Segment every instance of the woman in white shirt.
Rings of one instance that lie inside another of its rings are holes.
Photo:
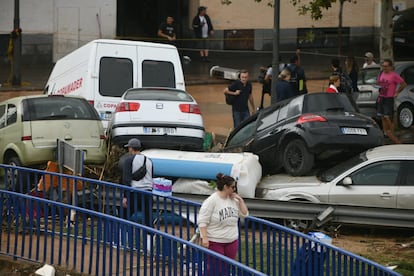
[[[233,259],[236,257],[239,245],[238,242],[239,238],[238,221],[239,217],[244,217],[248,216],[248,209],[243,199],[236,193],[236,180],[232,177],[220,173],[216,175],[217,191],[208,197],[203,203],[200,209],[198,217],[198,226],[200,231],[202,246]],[[217,260],[207,260],[208,267],[207,276],[211,272],[213,276],[218,274],[227,275],[223,270],[223,265]]]

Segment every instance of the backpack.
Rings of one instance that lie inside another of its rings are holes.
[[[227,105],[233,105],[234,102],[236,97],[238,96],[227,94],[226,92],[225,97],[225,101]]]
[[[352,93],[353,91],[352,85],[352,81],[350,77],[345,73],[342,72],[339,74],[340,78],[341,84],[339,88],[339,92]]]
[[[142,166],[139,169],[132,173],[132,180],[137,181],[138,181],[145,177],[146,173],[147,173],[146,162],[146,156],[144,156],[144,162]],[[135,157],[133,157],[131,162],[131,166],[132,168],[132,164]]]
[[[287,66],[287,68],[291,73],[291,77],[289,81],[290,85],[291,85],[295,96],[299,95],[300,94],[299,91],[300,91],[298,75],[297,68],[296,64],[292,69],[292,66]]]

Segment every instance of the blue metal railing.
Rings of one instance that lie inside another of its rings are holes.
[[[218,269],[225,269],[224,274],[239,275],[329,275],[399,275],[399,274],[371,261],[320,241],[309,236],[268,221],[253,217],[246,217],[240,224],[240,246],[236,262],[201,247],[189,241],[195,233],[199,204],[175,197],[160,197],[144,191],[137,193],[129,187],[107,182],[73,176],[2,165],[7,190],[0,190],[1,199],[0,204],[2,228],[0,238],[0,252],[15,257],[54,264],[85,273],[96,275],[219,275]],[[140,206],[136,205],[132,211],[120,207],[122,196],[135,198],[135,202],[143,202],[145,196],[153,199],[151,219],[154,223],[152,228],[142,225],[143,215],[138,210]],[[76,187],[77,206],[71,205],[73,187]],[[37,185],[40,178],[42,185]]]

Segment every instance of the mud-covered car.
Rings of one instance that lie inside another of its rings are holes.
[[[337,161],[341,160],[370,148],[383,144],[383,133],[373,119],[357,112],[345,94],[341,93],[310,93],[279,102],[267,108],[261,110],[246,120],[238,127],[231,132],[223,149],[226,152],[247,151],[258,155],[264,174],[279,172],[282,168],[288,173],[294,176],[305,175],[310,172],[316,162],[320,162],[324,160]]]

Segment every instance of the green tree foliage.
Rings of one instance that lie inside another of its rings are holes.
[[[314,20],[318,20],[322,18],[323,16],[323,11],[331,8],[333,3],[339,2],[341,7],[346,2],[352,3],[356,4],[358,2],[355,0],[313,0],[309,1],[305,0],[290,0],[291,4],[294,6],[298,7],[299,14],[303,15],[310,14],[311,18]]]

